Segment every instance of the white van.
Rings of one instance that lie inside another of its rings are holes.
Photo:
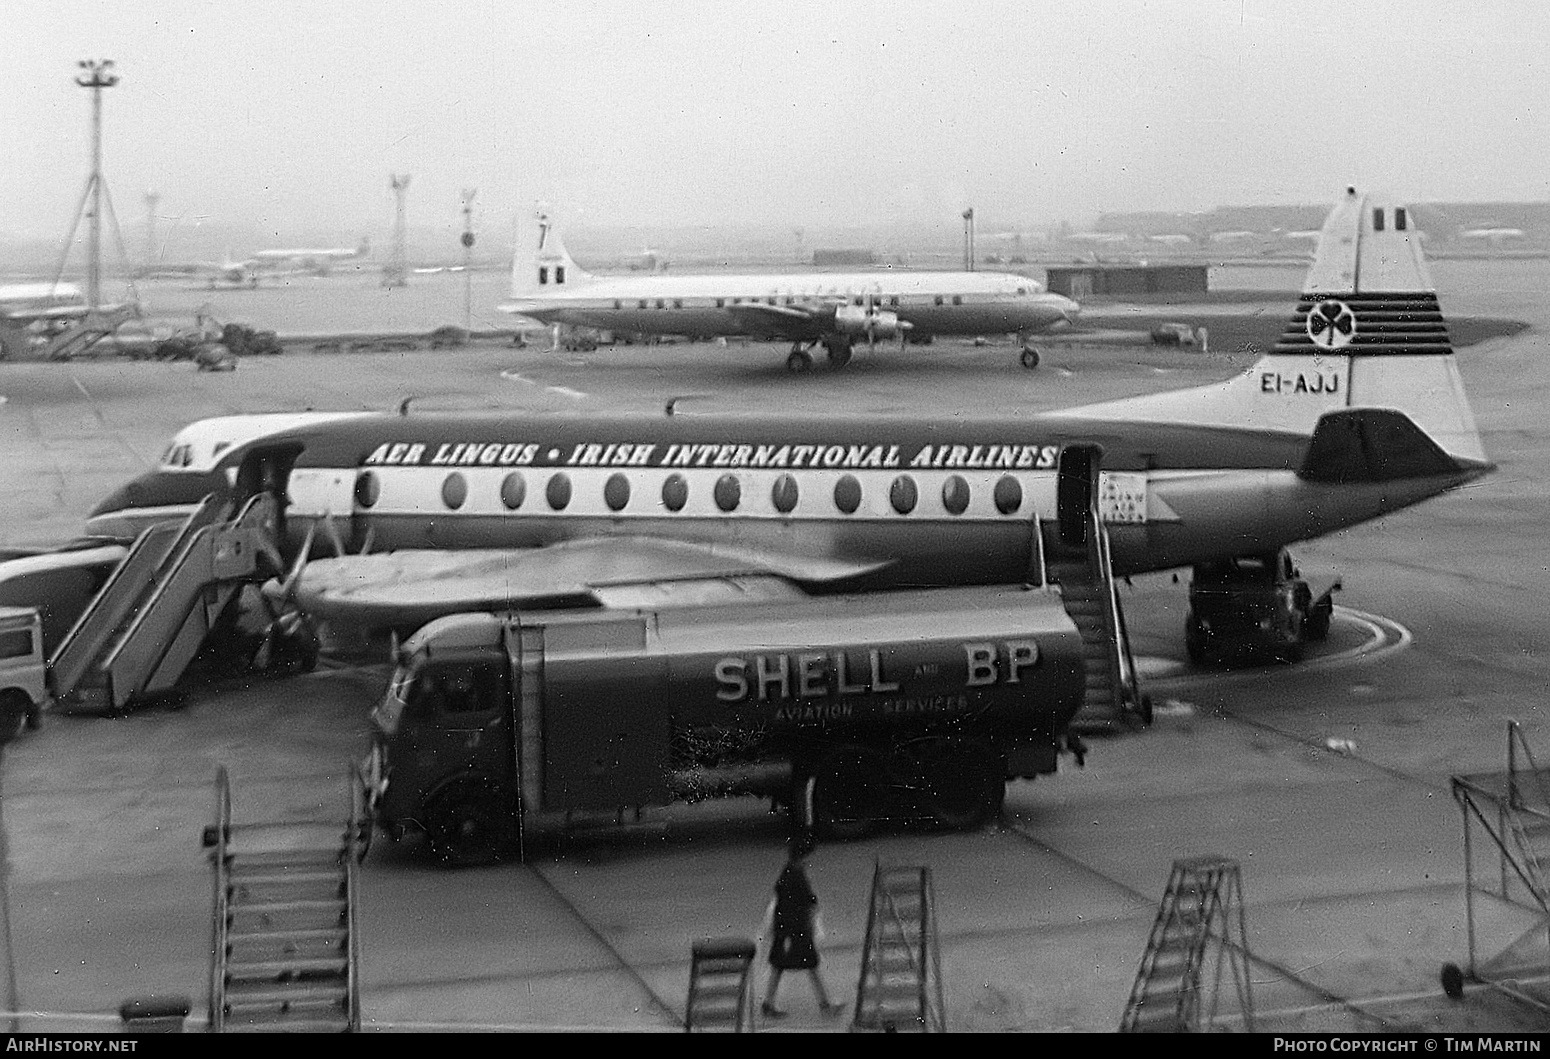
[[[41,617],[36,608],[0,606],[0,746],[19,735],[24,724],[36,728],[47,693]]]

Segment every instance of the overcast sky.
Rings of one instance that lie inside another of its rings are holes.
[[[105,171],[121,220],[141,222],[147,188],[160,192],[159,215],[177,224],[247,224],[279,234],[391,225],[390,173],[410,173],[411,222],[459,224],[459,189],[477,187],[476,218],[508,229],[516,209],[544,199],[575,224],[858,225],[976,212],[983,230],[1129,209],[1198,210],[1234,203],[1328,203],[1348,182],[1421,200],[1550,199],[1550,5],[1529,3],[1206,0],[850,2],[694,2],[259,0],[241,3],[188,0],[4,0],[0,23],[1,234],[59,238],[69,223],[89,169],[89,93],[74,84],[77,60],[113,58],[122,83],[105,93]]]

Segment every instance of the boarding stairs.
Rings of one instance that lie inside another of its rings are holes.
[[[686,1032],[709,1030],[752,1031],[752,966],[756,950],[755,942],[746,937],[703,939],[692,945],[690,977],[684,1024]]]
[[[265,580],[280,563],[273,541],[274,503],[268,495],[254,496],[233,519],[231,503],[211,495],[182,522],[170,521],[147,528],[54,652],[49,664],[55,700],[62,707],[82,707],[112,713],[125,709],[132,701],[167,692],[180,678],[223,613],[245,585]]]
[[[1085,678],[1084,703],[1069,727],[1080,734],[1102,734],[1151,722],[1150,697],[1142,693],[1112,566],[1107,529],[1094,506],[1088,513],[1084,544],[1076,548],[1053,540],[1046,541],[1046,567],[1049,578],[1059,586],[1064,607],[1082,637]]]
[[[123,324],[139,316],[138,305],[124,304],[90,311],[65,329],[50,336],[33,355],[38,359],[62,361],[85,355],[101,341],[115,334]]]
[[[360,1029],[356,908],[358,862],[364,855],[369,825],[354,792],[347,820],[233,824],[230,783],[224,766],[218,772],[216,820],[202,835],[212,861],[214,879],[209,1028],[218,1032],[353,1032]]]
[[[1248,1032],[1255,1031],[1241,877],[1238,861],[1217,856],[1176,859],[1121,1022],[1120,1032],[1200,1032],[1216,1028],[1224,972],[1232,975],[1239,1007],[1233,1018]]]
[[[852,1025],[852,1030],[892,1032],[907,1030],[944,1033],[946,1026],[932,875],[928,867],[885,867],[880,861],[875,868]]]
[[[1444,968],[1443,985],[1453,995],[1462,989],[1462,976],[1490,985],[1514,1000],[1550,1015],[1550,772],[1537,764],[1519,722],[1508,721],[1506,771],[1452,776],[1452,792],[1464,816],[1465,888],[1468,922],[1468,966],[1462,970],[1451,964]],[[1476,827],[1489,839],[1488,857],[1494,853],[1497,867],[1495,886],[1476,876]],[[1512,940],[1491,957],[1480,955],[1487,938],[1499,939],[1505,932]]]

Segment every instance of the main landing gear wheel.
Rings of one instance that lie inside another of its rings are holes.
[[[0,696],[0,745],[7,744],[19,736],[28,723],[31,712],[31,703],[20,693],[9,693]]]
[[[813,363],[811,355],[804,350],[796,349],[789,354],[786,364],[788,371],[794,374],[804,374],[810,371]]]
[[[1026,369],[1033,369],[1037,368],[1040,362],[1040,355],[1036,349],[1030,346],[1026,346],[1021,350],[1020,359],[1022,366]]]
[[[498,859],[505,832],[505,820],[494,785],[485,779],[471,778],[454,782],[433,798],[427,807],[425,826],[432,850],[438,858],[451,865],[462,866],[489,862]]]
[[[828,359],[832,368],[841,369],[848,365],[852,356],[852,347],[848,344],[838,344],[826,347]]]

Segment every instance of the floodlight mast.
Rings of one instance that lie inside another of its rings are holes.
[[[101,139],[102,90],[116,85],[120,78],[112,72],[114,65],[113,60],[82,60],[77,64],[84,72],[76,78],[76,84],[92,90],[92,164],[87,191],[89,224],[88,228],[89,250],[87,266],[87,300],[89,309],[96,310],[101,303],[101,209],[102,187],[101,164],[102,160]]]

